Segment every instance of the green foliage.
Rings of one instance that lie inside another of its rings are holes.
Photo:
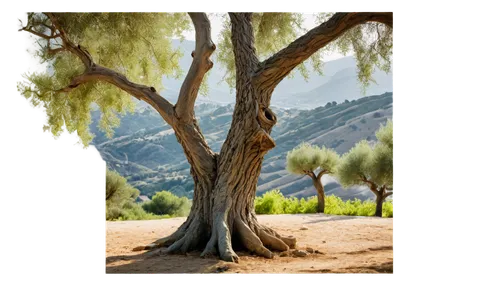
[[[331,174],[335,174],[340,160],[338,154],[334,150],[324,147],[315,146],[308,143],[302,143],[291,151],[287,153],[287,170],[292,173],[297,174],[304,174],[304,171],[314,171],[319,168],[322,170],[327,170]]]
[[[178,62],[182,55],[181,51],[173,49],[169,37],[182,37],[182,32],[191,28],[190,18],[184,13],[62,13],[57,16],[63,28],[73,42],[80,45],[90,53],[96,63],[123,73],[132,81],[151,86],[155,86],[158,91],[162,88],[161,79],[163,75],[180,77],[182,72]],[[26,80],[18,84],[18,90],[35,105],[42,104],[46,109],[48,120],[44,129],[51,131],[54,136],[59,136],[65,124],[70,133],[76,131],[85,146],[91,141],[93,136],[89,131],[91,104],[94,103],[103,111],[99,127],[112,137],[112,129],[119,125],[118,113],[124,113],[132,111],[134,107],[131,98],[128,94],[109,84],[93,82],[82,85],[67,94],[57,91],[68,85],[73,77],[82,73],[83,65],[79,58],[68,52],[60,52],[53,55],[48,52],[49,47],[46,40],[37,37],[36,42],[39,47],[35,55],[41,62],[45,62],[48,67],[47,72],[26,74]],[[49,19],[42,14],[29,13],[29,24],[38,23],[50,24]],[[35,25],[39,33],[50,34],[50,30],[43,25]],[[60,47],[60,43],[51,39],[50,44],[52,49]]]
[[[379,140],[373,147],[365,140],[359,142],[347,153],[342,156],[337,171],[339,182],[345,187],[364,184],[362,178],[364,177],[379,186],[385,185],[392,186],[393,182],[393,142],[392,135],[393,123],[389,119],[385,126],[381,126],[376,135]]]
[[[337,172],[338,177],[340,182],[343,187],[346,187],[363,183],[361,179],[363,175],[369,175],[370,170],[373,152],[371,147],[367,140],[362,140],[355,145],[350,151],[342,156],[341,161],[338,167]]]
[[[358,79],[364,92],[371,82],[376,83],[372,76],[376,66],[387,73],[390,71],[392,63],[392,55],[393,39],[392,28],[380,23],[369,22],[365,24],[356,26],[347,31],[339,38],[323,48],[323,52],[332,51],[337,51],[345,55],[352,51],[357,62]],[[334,13],[318,13],[316,16],[316,23],[319,24],[329,19]]]
[[[392,120],[388,120],[385,126],[381,126],[378,131],[377,129],[376,136],[377,138],[380,143],[386,146],[392,150],[393,148],[393,122]]]
[[[60,13],[57,18],[71,41],[88,51],[96,63],[120,72],[133,82],[155,87],[158,91],[162,90],[161,78],[164,76],[180,78],[183,73],[179,65],[179,60],[182,55],[181,51],[173,48],[170,38],[183,38],[182,33],[193,28],[187,13]],[[48,66],[46,72],[25,74],[25,81],[18,83],[18,91],[35,105],[43,104],[46,109],[47,123],[43,130],[48,130],[56,137],[60,135],[64,127],[71,133],[76,131],[82,143],[87,147],[94,137],[88,127],[91,122],[90,111],[96,106],[102,110],[99,127],[109,137],[113,136],[113,130],[121,123],[117,115],[134,111],[134,103],[127,93],[107,83],[91,82],[82,85],[68,93],[64,93],[57,91],[69,85],[72,78],[82,73],[83,66],[79,58],[68,52],[49,53],[50,51],[61,47],[61,39],[46,40],[42,38],[34,38],[38,48],[33,55]],[[371,76],[376,66],[385,71],[390,71],[392,52],[392,29],[380,24],[371,23],[358,26],[348,31],[339,39],[311,56],[308,60],[296,68],[306,80],[309,73],[308,67],[321,74],[322,63],[321,58],[323,54],[335,49],[343,53],[354,51],[358,64],[358,77],[364,88],[373,80]],[[299,13],[253,13],[253,24],[255,39],[255,46],[259,59],[263,60],[285,47],[307,31],[303,27],[303,16]],[[234,88],[236,74],[231,39],[231,27],[228,15],[223,14],[223,30],[219,36],[216,54],[218,61],[227,69],[223,79]],[[42,13],[28,13],[28,25],[41,34],[50,35],[50,20]],[[332,13],[321,13],[317,17],[321,23],[330,17]],[[204,79],[199,93],[206,94],[208,90],[207,83]]]
[[[133,203],[138,196],[140,192],[128,184],[125,178],[121,177],[116,171],[106,170],[106,219],[117,219],[127,204],[128,207],[130,203]]]
[[[290,44],[297,38],[308,31],[303,26],[304,19],[302,13],[273,13],[253,13],[252,18],[252,23],[254,31],[256,52],[260,61],[264,60]],[[228,16],[225,13],[222,17],[222,30],[219,36],[216,54],[218,62],[222,64],[226,69],[226,73],[223,79],[230,87],[234,88],[236,80],[236,73],[233,50],[231,39],[231,24]],[[309,76],[309,71],[306,66],[309,64],[316,73],[321,74],[322,62],[320,53],[316,53],[305,62],[300,64],[297,69],[302,76],[307,80]],[[294,71],[288,76],[293,77]]]
[[[255,210],[257,214],[280,214],[284,213],[284,208],[288,209],[292,212],[290,204],[286,207],[282,205],[286,200],[279,190],[272,190],[267,192],[260,197],[255,197]]]
[[[191,202],[185,197],[179,197],[167,191],[162,191],[157,193],[153,196],[152,200],[143,204],[142,207],[145,211],[158,215],[184,216],[188,216],[191,206]]]
[[[139,191],[128,184],[125,178],[121,177],[117,172],[111,170],[107,170],[106,175],[106,220],[143,220],[167,218],[174,216],[186,215],[180,211],[170,214],[163,214],[159,215],[148,212],[139,204],[135,203],[135,201],[139,194]]]
[[[310,197],[307,199],[301,198],[300,200],[294,197],[285,198],[279,190],[272,190],[256,198],[255,201],[255,210],[257,214],[297,214],[316,213],[318,201],[316,196]],[[374,216],[376,208],[375,202],[371,201],[365,201],[363,202],[358,199],[353,200],[343,201],[338,197],[331,195],[325,197],[325,214],[355,216]],[[383,217],[393,217],[393,201],[388,201],[383,203]]]

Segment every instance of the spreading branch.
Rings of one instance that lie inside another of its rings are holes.
[[[215,51],[216,47],[211,38],[211,28],[209,19],[205,13],[189,13],[195,28],[196,38],[196,44],[195,49],[192,53],[193,61],[186,77],[181,87],[178,100],[175,109],[177,116],[182,120],[186,122],[192,121],[194,117],[194,106],[202,80],[205,75],[212,67],[213,63],[210,59],[211,54]]]
[[[25,31],[30,33],[39,37],[47,40],[54,39],[60,37],[60,35],[58,34],[47,35],[36,31],[31,28],[34,27],[30,25],[25,27],[24,27],[18,30],[19,31]]]
[[[90,54],[83,48],[79,45],[77,45],[70,40],[61,25],[55,13],[43,13],[48,16],[54,28],[59,31],[60,38],[62,42],[62,49],[66,50],[72,53],[80,58],[86,69],[86,72],[90,70],[94,64],[94,62]]]
[[[314,174],[315,173],[309,170],[303,170],[304,174],[305,174],[314,179],[316,179],[316,175]]]
[[[93,69],[73,78],[71,82],[68,86],[56,91],[59,92],[69,92],[75,88],[85,83],[93,81],[100,81],[110,83],[133,96],[137,99],[144,101],[149,104],[158,111],[163,118],[171,125],[173,125],[174,112],[174,108],[172,104],[161,96],[152,88],[147,86],[134,83],[130,81],[123,75],[111,69],[98,65],[94,64]]]
[[[392,12],[385,12],[381,13],[373,12],[367,12],[363,13],[335,13],[329,20],[318,26],[299,38],[283,49],[263,62],[259,64],[259,68],[256,71],[253,80],[254,86],[259,89],[260,93],[264,95],[263,101],[268,102],[275,87],[297,66],[306,60],[316,52],[338,38],[347,31],[355,26],[369,22],[380,22],[392,28],[393,19]]]
[[[79,57],[85,67],[85,71],[80,75],[73,78],[70,84],[66,87],[55,92],[69,92],[76,88],[82,84],[93,81],[103,81],[114,85],[138,99],[146,102],[156,109],[167,122],[172,126],[174,118],[174,108],[172,104],[157,93],[154,88],[134,83],[130,81],[123,75],[111,69],[95,64],[89,52],[84,48],[79,45],[72,42],[66,34],[55,13],[45,13],[48,17],[52,25],[49,29],[52,31],[51,36],[34,32],[30,27],[21,29],[46,39],[60,38],[62,43],[61,48],[52,49],[48,49],[49,54],[54,54],[63,51],[67,51]]]
[[[367,177],[363,175],[360,176],[362,182],[368,184],[369,188],[374,194],[378,196],[377,188],[377,184],[376,184],[372,181],[367,179]]]

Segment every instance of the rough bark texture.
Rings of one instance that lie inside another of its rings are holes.
[[[238,262],[238,258],[233,249],[233,245],[238,245],[261,256],[273,258],[272,250],[284,251],[295,247],[296,241],[293,237],[285,237],[257,222],[254,206],[257,183],[264,155],[276,145],[270,135],[272,128],[276,123],[276,116],[269,107],[271,96],[275,86],[295,67],[319,49],[337,38],[350,28],[368,21],[380,21],[392,27],[392,13],[337,13],[328,21],[312,30],[264,62],[259,63],[255,50],[251,13],[230,13],[232,28],[232,40],[236,66],[236,101],[231,127],[219,155],[212,151],[205,140],[197,123],[194,113],[194,106],[200,85],[205,74],[214,65],[209,59],[215,48],[210,36],[210,23],[205,13],[189,13],[194,25],[196,34],[196,47],[192,54],[193,62],[181,88],[178,100],[175,106],[158,94],[154,88],[130,82],[124,75],[95,63],[90,54],[68,38],[55,13],[45,13],[51,20],[52,36],[37,35],[48,40],[58,37],[62,42],[62,48],[50,50],[51,53],[69,52],[80,58],[85,67],[84,73],[74,78],[70,85],[58,92],[69,92],[85,82],[98,80],[112,84],[154,107],[174,130],[190,164],[194,185],[193,205],[187,219],[178,230],[168,237],[158,240],[146,247],[148,249],[165,246],[167,253],[183,253],[196,249],[203,250],[201,256],[218,255],[222,260]],[[324,192],[320,180],[324,172],[315,177],[320,202],[318,211],[324,211]],[[34,30],[28,26],[22,29],[36,35]]]

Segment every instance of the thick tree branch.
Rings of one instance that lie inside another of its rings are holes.
[[[249,83],[251,79],[252,74],[257,67],[259,61],[258,60],[254,43],[255,42],[253,28],[251,21],[252,17],[252,13],[229,13],[231,24],[233,51],[235,56],[235,61],[237,77],[236,78],[238,87]]]
[[[31,26],[27,26],[22,28],[18,30],[21,31],[25,31],[37,36],[44,39],[48,40],[57,38],[61,35],[57,34],[53,35],[47,35],[36,31],[31,29],[33,27]]]
[[[93,60],[90,54],[84,48],[79,45],[77,45],[70,40],[67,36],[64,30],[59,22],[56,13],[43,13],[48,16],[54,28],[58,30],[60,37],[62,41],[62,48],[74,54],[80,58],[82,62],[85,66],[87,71],[91,70],[91,69],[94,64]]]
[[[265,61],[259,64],[259,67],[254,76],[253,82],[255,86],[265,98],[261,99],[265,102],[269,102],[272,92],[282,79],[288,75],[295,67],[306,60],[321,48],[338,38],[345,32],[355,26],[369,22],[378,22],[383,23],[392,28],[392,12],[382,13],[370,12],[364,13],[336,13],[327,21],[313,29],[293,42],[288,46],[269,58]]]
[[[384,185],[384,186],[381,187],[379,193],[380,191],[380,195],[381,194],[383,199],[384,199],[391,195],[392,193],[392,191]]]
[[[74,78],[69,85],[65,88],[58,90],[58,92],[69,92],[80,85],[92,81],[103,81],[114,85],[138,99],[146,102],[156,109],[169,125],[173,125],[174,121],[174,107],[170,102],[158,94],[154,88],[134,83],[130,81],[123,75],[111,69],[95,64],[89,52],[79,45],[77,45],[68,38],[55,13],[45,13],[49,18],[53,26],[59,33],[62,43],[62,47],[54,50],[49,50],[49,52],[55,53],[63,50],[67,50],[80,58],[85,67],[85,72]]]
[[[135,98],[146,102],[156,109],[169,125],[173,125],[174,110],[173,105],[161,96],[152,88],[147,86],[134,83],[130,81],[123,75],[108,68],[97,65],[94,64],[92,70],[86,72],[74,78],[68,86],[56,92],[69,92],[80,85],[92,81],[100,81],[112,84],[124,91],[135,97]]]
[[[309,170],[303,170],[304,174],[305,174],[312,178],[313,180],[316,179],[316,175],[314,174],[315,173]]]
[[[321,180],[322,176],[326,174],[329,174],[329,171],[327,170],[322,170],[322,172],[321,170],[317,176],[318,180]]]
[[[367,179],[367,177],[363,175],[360,175],[361,181],[362,181],[367,184],[368,184],[370,190],[377,196],[378,196],[377,185],[372,181]]]
[[[211,54],[215,51],[216,47],[211,38],[211,28],[209,19],[205,13],[189,13],[195,28],[196,38],[196,45],[195,49],[192,53],[193,60],[188,73],[182,85],[177,103],[175,107],[175,112],[180,119],[186,122],[191,122],[194,117],[194,105],[198,94],[199,88],[202,82],[204,75],[212,68],[213,63],[210,59]]]
[[[216,167],[216,155],[210,148],[204,139],[199,128],[195,122],[188,124],[181,124],[176,116],[174,106],[167,100],[157,93],[155,88],[131,82],[122,74],[106,67],[95,64],[89,52],[79,45],[77,45],[68,38],[57,17],[54,12],[45,12],[51,21],[53,26],[58,30],[62,41],[62,49],[72,53],[80,58],[85,66],[85,71],[80,75],[74,78],[67,87],[59,90],[59,92],[69,92],[80,85],[91,81],[98,80],[112,84],[138,99],[146,102],[153,107],[174,130],[177,138],[184,150],[188,161],[191,165],[191,170],[195,180],[202,180],[203,175],[213,173]],[[214,182],[203,182],[209,190]],[[216,179],[210,177],[211,181]]]

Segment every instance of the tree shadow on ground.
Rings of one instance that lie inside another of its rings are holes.
[[[363,250],[352,251],[344,252],[340,252],[337,254],[344,254],[351,255],[367,253],[374,251],[393,251],[393,246],[391,245],[387,245],[389,246],[381,246],[372,248],[368,248]]]
[[[107,257],[106,260],[106,273],[193,273],[214,273],[223,272],[228,269],[225,262],[215,258],[200,258],[200,252],[192,252],[185,255],[180,255],[166,254],[159,249],[148,252],[144,252],[133,255],[122,255]]]
[[[306,222],[305,223],[305,224],[309,224],[318,223],[329,221],[335,221],[348,220],[361,218],[365,218],[366,217],[352,216],[348,216],[328,215],[324,215],[326,216],[322,216],[321,219],[314,220]]]
[[[355,267],[350,267],[342,269],[341,269],[336,273],[393,273],[393,262],[391,261],[392,262],[387,262],[379,264],[374,264],[365,266]]]

